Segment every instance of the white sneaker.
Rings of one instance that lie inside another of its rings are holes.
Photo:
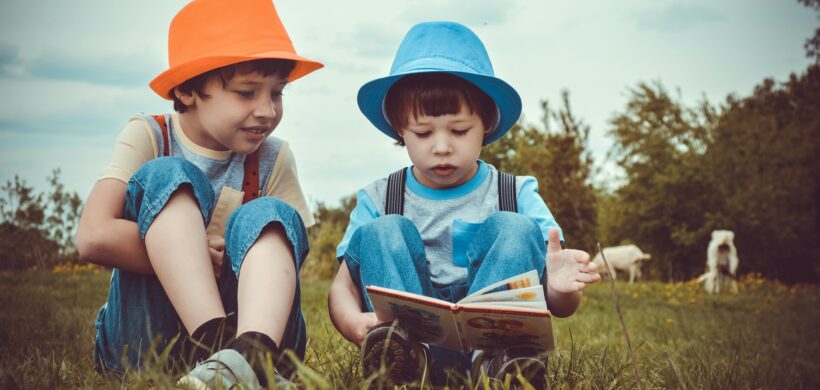
[[[188,389],[204,390],[219,389],[231,389],[235,388],[256,390],[261,388],[259,381],[250,365],[240,353],[232,349],[224,349],[215,353],[201,363],[197,363],[196,367],[178,381],[176,386]]]

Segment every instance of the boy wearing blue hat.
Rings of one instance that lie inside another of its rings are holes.
[[[406,147],[413,165],[374,182],[357,192],[357,203],[336,256],[342,264],[329,292],[329,311],[335,326],[345,338],[362,346],[362,366],[366,377],[378,371],[383,359],[389,371],[384,379],[389,385],[416,382],[427,370],[428,348],[410,339],[401,324],[393,325],[377,317],[363,287],[373,285],[430,296],[454,302],[490,284],[535,269],[543,281],[548,306],[553,315],[563,317],[573,314],[580,301],[580,292],[587,284],[601,280],[586,252],[561,248],[561,230],[538,192],[534,177],[515,177],[479,160],[481,147],[499,139],[514,125],[521,113],[521,98],[509,84],[494,76],[490,60],[480,39],[465,26],[450,22],[419,23],[408,32],[397,51],[389,76],[366,83],[358,93],[358,105],[367,118],[382,132]],[[477,354],[491,376],[500,378],[519,369],[536,388],[545,386],[546,372],[542,351],[512,346],[506,350]],[[432,348],[429,352],[436,368],[432,373],[433,383],[442,382],[446,370],[465,372],[470,363],[469,355]]]

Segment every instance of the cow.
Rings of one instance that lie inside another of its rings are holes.
[[[736,276],[736,271],[739,264],[739,259],[737,254],[737,250],[733,242],[734,236],[734,232],[727,230],[714,230],[711,235],[711,240],[707,248],[707,254],[706,271],[696,281],[703,282],[705,290],[710,293],[716,293],[720,292],[721,286],[728,283],[733,293],[738,291]]]
[[[629,272],[629,283],[633,283],[637,279],[641,279],[641,265],[643,261],[651,259],[651,255],[647,253],[643,253],[636,245],[622,245],[624,246],[609,247],[602,249],[610,266],[609,272],[613,279],[617,279],[616,274],[616,270],[620,270],[625,272]],[[600,252],[593,258],[593,262],[598,266],[599,273],[606,274],[606,268]]]

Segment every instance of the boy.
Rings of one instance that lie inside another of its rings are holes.
[[[407,330],[376,316],[363,287],[377,285],[455,302],[489,284],[534,269],[544,281],[547,302],[553,316],[570,316],[580,303],[580,289],[600,279],[586,252],[560,248],[560,229],[538,192],[535,178],[506,175],[478,159],[482,146],[497,140],[512,127],[522,111],[520,98],[513,88],[493,75],[491,63],[479,38],[465,26],[449,22],[419,23],[408,32],[398,50],[389,76],[364,84],[357,97],[361,111],[379,130],[406,147],[413,165],[360,189],[344,238],[336,250],[341,266],[329,292],[329,310],[335,326],[345,338],[362,346],[362,366],[366,377],[375,373],[384,359],[387,385],[415,382],[427,371],[428,348],[408,338]],[[473,359],[475,374],[482,368],[491,376],[501,379],[519,369],[536,388],[546,385],[543,351],[513,345],[503,351],[477,351]],[[445,369],[465,373],[471,356],[431,347],[432,382],[442,385]]]
[[[235,384],[255,388],[266,382],[265,362],[268,358],[275,364],[286,348],[294,350],[299,357],[304,357],[305,329],[300,307],[298,272],[308,250],[305,227],[314,224],[297,179],[293,156],[284,140],[269,136],[282,117],[282,91],[286,84],[321,67],[320,63],[298,56],[270,0],[193,0],[174,17],[169,30],[169,68],[149,84],[158,95],[174,102],[175,113],[153,117],[144,115],[133,117],[120,135],[112,159],[91,191],[82,215],[77,238],[78,253],[87,261],[114,268],[108,298],[97,318],[94,360],[97,370],[119,372],[144,365],[151,358],[170,348],[170,363],[202,362],[179,382],[202,388]]]

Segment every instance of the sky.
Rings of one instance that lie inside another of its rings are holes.
[[[410,163],[405,151],[373,127],[357,109],[356,96],[359,87],[370,80],[386,76],[399,43],[409,28],[421,21],[450,20],[466,24],[484,41],[497,75],[517,89],[523,100],[522,123],[539,125],[542,99],[558,104],[562,90],[569,91],[573,112],[591,127],[589,147],[598,166],[607,166],[606,154],[612,144],[609,121],[617,112],[623,112],[631,89],[641,82],[660,82],[689,106],[705,98],[716,104],[731,94],[747,97],[765,77],[784,82],[790,73],[802,73],[810,63],[802,45],[820,24],[817,13],[793,0],[729,0],[715,1],[629,0],[610,1],[452,0],[381,1],[278,0],[275,4],[299,54],[324,63],[326,67],[289,85],[285,90],[283,119],[274,134],[288,141],[294,151],[302,185],[310,203],[321,202],[333,206],[362,186]],[[171,112],[172,106],[149,90],[148,82],[167,68],[167,33],[169,22],[186,1],[150,0],[135,2],[98,0],[57,1],[0,1],[0,184],[18,175],[41,192],[46,189],[46,177],[59,166],[63,183],[85,199],[109,158],[115,141],[131,114]]]

